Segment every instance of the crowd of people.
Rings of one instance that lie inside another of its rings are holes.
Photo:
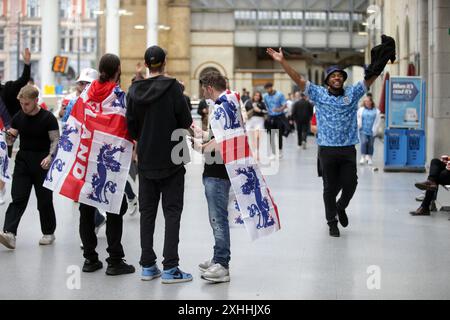
[[[187,143],[183,137],[173,140],[172,133],[176,130],[183,130],[187,136],[192,136],[193,149],[204,154],[205,161],[202,179],[214,241],[213,257],[199,264],[202,278],[214,283],[230,281],[229,263],[231,258],[228,207],[231,182],[211,128],[209,106],[206,99],[221,104],[221,98],[229,93],[227,78],[216,72],[209,72],[200,79],[204,99],[200,103],[198,111],[202,119],[200,128],[193,123],[190,101],[184,92],[184,84],[166,75],[166,52],[158,46],[152,46],[145,51],[144,60],[150,76],[145,77],[141,65],[125,98],[117,101],[126,111],[128,133],[135,143],[131,177],[139,177],[139,190],[136,196],[131,184],[127,182],[119,213],[101,212],[95,206],[79,203],[80,222],[79,229],[84,259],[83,272],[94,272],[104,267],[96,252],[98,228],[106,224],[108,263],[106,274],[111,276],[134,273],[136,268],[124,261],[125,254],[122,245],[123,215],[136,213],[139,201],[141,253],[141,279],[147,281],[161,277],[163,283],[189,282],[193,279],[192,274],[180,270],[178,252],[180,225],[183,208],[186,165],[190,160],[189,154],[184,154],[182,147],[177,162],[173,157],[173,150],[178,145]],[[273,158],[283,156],[283,138],[290,134],[293,123],[298,133],[298,148],[307,149],[307,135],[315,132],[318,146],[318,171],[323,180],[323,196],[326,220],[331,237],[340,237],[339,223],[344,228],[350,224],[346,211],[358,185],[356,145],[361,141],[361,164],[373,164],[374,142],[379,127],[381,115],[368,91],[388,61],[384,55],[371,63],[377,66],[369,68],[364,80],[345,88],[348,73],[335,65],[326,70],[325,86],[311,83],[290,66],[281,50],[267,49],[267,54],[282,67],[300,89],[288,99],[269,82],[264,86],[265,92],[255,91],[252,96],[245,88],[241,97],[246,129],[251,137],[254,159],[259,162],[261,133],[266,129],[270,137]],[[10,155],[15,140],[20,136],[19,151],[16,156],[11,189],[12,200],[6,212],[3,230],[0,234],[0,243],[10,249],[15,249],[19,223],[27,206],[32,187],[35,189],[42,233],[39,245],[51,245],[55,240],[56,221],[52,192],[42,186],[55,155],[60,135],[57,118],[50,112],[40,107],[38,89],[30,83],[30,53],[26,49],[23,55],[25,66],[21,78],[0,87],[0,111]],[[104,103],[112,89],[118,95],[126,95],[120,87],[121,61],[116,55],[106,54],[100,60],[98,70],[84,69],[76,82],[76,91],[64,100],[58,115],[63,123],[67,121],[75,104],[83,93],[98,104]],[[415,186],[426,191],[422,204],[413,215],[428,215],[439,184],[450,184],[450,164],[448,155],[432,161],[429,179]],[[162,270],[158,266],[154,245],[155,222],[160,199],[165,220],[165,229]],[[0,183],[0,195],[5,193],[5,185]],[[357,106],[365,94],[362,106]],[[392,52],[388,52],[387,57],[392,59]]]

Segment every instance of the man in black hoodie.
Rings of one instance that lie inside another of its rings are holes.
[[[180,221],[183,208],[185,164],[189,162],[188,148],[184,138],[184,130],[177,134],[180,129],[189,129],[193,121],[180,84],[176,79],[164,76],[164,71],[166,64],[166,55],[163,49],[157,46],[152,46],[145,52],[145,63],[150,72],[150,78],[143,80],[135,81],[129,90],[127,97],[127,112],[128,128],[132,138],[138,142],[139,204],[141,215],[141,242],[142,254],[140,262],[142,266],[142,280],[151,280],[162,275],[155,262],[157,258],[153,248],[153,236],[159,200],[162,194],[162,204],[165,220],[165,236],[163,256],[164,255],[162,279],[163,283],[187,282],[192,280],[192,275],[181,271],[178,267],[179,263],[178,249]]]

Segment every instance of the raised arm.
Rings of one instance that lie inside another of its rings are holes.
[[[367,88],[370,88],[373,83],[375,82],[378,77],[379,76],[375,75],[366,80],[364,80],[364,83]]]
[[[273,60],[279,62],[283,68],[290,77],[299,87],[301,91],[304,91],[306,86],[306,82],[307,82],[300,74],[291,67],[284,57],[284,55],[281,47],[278,52],[272,48],[268,48],[266,52],[270,56],[271,56]]]

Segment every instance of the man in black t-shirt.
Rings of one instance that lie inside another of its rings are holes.
[[[56,152],[60,133],[57,120],[51,112],[41,109],[38,105],[39,92],[35,87],[28,85],[20,90],[18,97],[22,109],[12,119],[11,127],[6,133],[6,139],[9,145],[13,144],[20,133],[20,149],[16,156],[11,192],[12,202],[9,206],[5,215],[4,232],[0,232],[0,243],[11,249],[15,249],[16,235],[20,220],[27,206],[32,187],[34,186],[37,200],[38,208],[43,236],[39,242],[40,245],[51,245],[55,239],[54,233],[56,226],[56,220],[51,191],[42,186],[52,161],[52,157]]]

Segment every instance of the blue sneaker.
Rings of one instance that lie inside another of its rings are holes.
[[[177,283],[186,282],[192,281],[193,279],[192,275],[188,273],[181,271],[178,267],[174,267],[174,268],[168,270],[164,270],[162,276],[162,283],[167,284]]]
[[[146,281],[150,281],[161,276],[161,272],[157,266],[156,264],[148,268],[142,267],[141,280]]]

